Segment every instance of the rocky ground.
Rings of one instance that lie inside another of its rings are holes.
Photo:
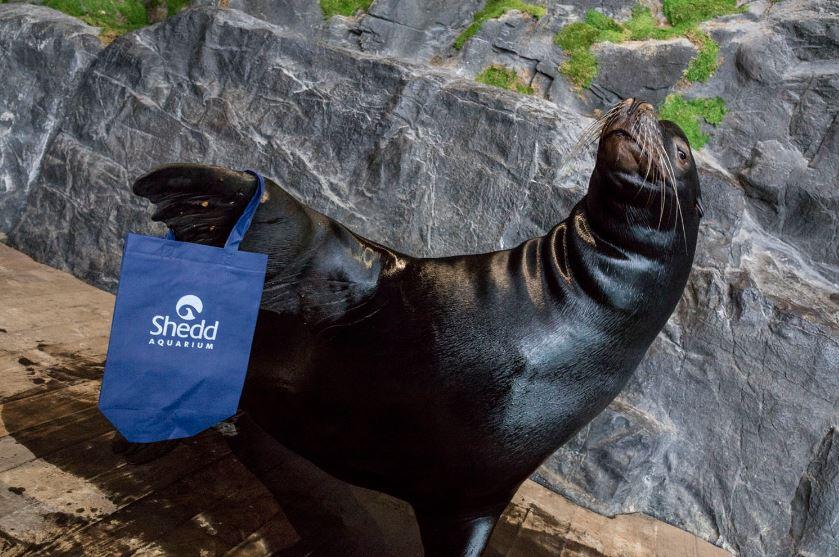
[[[683,301],[623,395],[539,470],[535,480],[602,514],[641,512],[663,519],[742,556],[827,556],[839,549],[839,297],[839,7],[831,0],[755,1],[733,14],[704,20],[690,36],[594,43],[587,52],[597,60],[597,72],[584,84],[567,71],[573,52],[555,43],[555,36],[594,8],[622,23],[631,20],[634,2],[619,0],[536,1],[539,17],[516,9],[487,20],[459,49],[454,47],[485,1],[375,0],[365,12],[326,18],[315,0],[224,0],[222,6],[202,5],[102,46],[98,29],[49,9],[26,4],[0,4],[0,229],[15,247],[102,288],[115,289],[124,232],[162,232],[148,220],[149,206],[128,191],[133,178],[164,161],[196,161],[260,169],[316,208],[369,237],[417,255],[439,255],[512,246],[558,222],[583,193],[592,162],[589,156],[565,163],[567,150],[596,110],[623,96],[642,96],[660,105],[672,93],[686,100],[721,98],[728,112],[717,126],[698,124],[708,143],[698,152],[705,210],[697,261]],[[718,66],[702,81],[684,77],[704,45],[696,33],[716,41]],[[511,70],[522,94],[476,83],[492,66]],[[647,3],[661,26],[661,4]]]

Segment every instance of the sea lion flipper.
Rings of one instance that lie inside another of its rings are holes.
[[[308,322],[331,323],[369,298],[377,286],[383,258],[393,258],[393,253],[355,234],[338,222],[305,206],[276,183],[266,178],[266,192],[239,249],[267,254],[269,258],[262,307],[281,313],[299,314]],[[256,190],[256,178],[251,174],[216,166],[197,164],[170,164],[159,167],[137,179],[132,191],[156,204],[153,220],[163,222],[173,230],[177,240],[222,247],[230,231]]]
[[[223,245],[233,225],[256,190],[256,178],[251,174],[217,166],[197,164],[169,164],[157,168],[137,179],[131,189],[135,194],[146,198],[156,205],[152,219],[164,223],[174,230],[176,238],[180,240],[218,246]]]
[[[130,442],[117,431],[112,441],[112,451],[116,454],[122,455],[125,460],[131,464],[144,464],[157,459],[171,452],[180,442],[180,440],[168,440],[151,443],[138,443]]]

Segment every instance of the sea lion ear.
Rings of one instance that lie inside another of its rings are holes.
[[[172,164],[159,167],[137,179],[131,189],[135,194],[146,198],[156,205],[152,219],[164,223],[173,230],[178,240],[217,246],[223,246],[231,229],[256,190],[256,178],[250,174],[216,166],[196,164]]]

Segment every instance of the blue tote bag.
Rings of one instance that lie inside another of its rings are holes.
[[[247,171],[256,176],[259,187],[228,237],[224,248],[176,241],[171,231],[163,238],[127,234],[99,403],[100,411],[131,442],[151,442],[191,436],[235,414],[245,378],[267,263],[267,254],[238,251],[238,247],[257,209],[265,187],[263,176]]]

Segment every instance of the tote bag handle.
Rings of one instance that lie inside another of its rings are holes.
[[[234,251],[238,250],[239,246],[253,219],[265,189],[265,184],[263,176],[256,172],[251,170],[244,170],[257,178],[257,189],[240,217],[231,231],[224,245],[224,249]],[[169,229],[165,235],[165,239],[170,240],[175,240],[173,229]]]

